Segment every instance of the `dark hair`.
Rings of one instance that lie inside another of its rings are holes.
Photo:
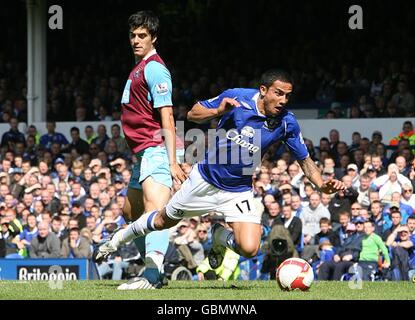
[[[398,207],[394,206],[390,207],[390,213],[391,215],[395,213],[399,213],[401,215],[400,209]]]
[[[364,222],[365,223],[370,223],[372,227],[375,227],[375,223],[373,221],[369,220]]]
[[[73,132],[77,132],[79,135],[80,131],[78,127],[72,127],[70,131],[72,133]]]
[[[350,218],[350,213],[346,211],[343,211],[339,213],[339,216],[346,216]]]
[[[382,204],[380,200],[376,200],[372,201],[371,205],[377,203],[381,206],[382,206]]]
[[[52,218],[52,222],[55,221],[61,222],[62,220],[60,216],[55,216]]]
[[[319,223],[320,225],[323,224],[329,224],[327,225],[331,226],[331,222],[330,219],[329,219],[325,217],[324,217],[320,219]]]
[[[262,74],[260,81],[260,85],[265,85],[268,89],[275,81],[279,80],[282,82],[288,83],[292,84],[293,82],[292,78],[290,74],[282,70],[278,69],[271,69],[273,70],[269,70]]]
[[[129,27],[129,31],[132,31],[138,28],[142,27],[147,29],[151,36],[153,38],[157,36],[159,29],[159,20],[157,16],[151,11],[140,11],[130,16],[128,20]]]

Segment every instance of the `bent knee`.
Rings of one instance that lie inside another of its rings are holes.
[[[259,244],[250,243],[248,244],[242,244],[240,247],[240,254],[246,258],[251,258],[255,257],[258,253],[259,249]]]

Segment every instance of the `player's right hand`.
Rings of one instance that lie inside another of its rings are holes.
[[[237,100],[230,98],[223,98],[218,108],[218,115],[221,116],[233,109],[235,107],[239,107],[240,105],[240,104]]]
[[[176,163],[170,165],[170,170],[172,178],[176,184],[177,184],[181,185],[187,178],[187,176],[183,171],[180,166]]]

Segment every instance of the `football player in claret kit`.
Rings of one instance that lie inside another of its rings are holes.
[[[134,165],[131,179],[128,189],[126,203],[123,209],[124,216],[134,221],[138,218],[143,211],[150,212],[163,209],[170,198],[174,179],[176,183],[181,184],[187,178],[178,164],[176,156],[176,141],[175,126],[172,108],[172,85],[170,73],[155,48],[159,27],[159,19],[150,11],[140,11],[130,17],[128,21],[130,42],[134,55],[136,63],[128,78],[122,97],[122,110],[121,123],[124,134],[130,148],[136,156],[138,161]],[[145,270],[142,276],[120,286],[119,289],[149,289],[160,288],[162,284],[163,261],[169,242],[168,230],[163,230],[151,234],[145,238],[137,238],[135,242],[142,257],[145,257]],[[93,254],[96,262],[103,260]]]
[[[286,145],[301,167],[307,177],[322,193],[334,193],[345,188],[342,182],[334,179],[324,182],[319,169],[309,155],[301,134],[300,128],[294,114],[284,108],[292,91],[292,81],[290,75],[280,70],[269,70],[262,75],[259,89],[247,89],[241,88],[227,90],[217,97],[196,103],[188,114],[188,119],[198,124],[216,117],[220,117],[217,132],[225,132],[213,141],[203,161],[193,166],[188,178],[163,210],[147,212],[127,228],[116,233],[111,240],[100,246],[98,255],[104,257],[115,251],[119,245],[137,237],[141,237],[152,231],[171,227],[184,217],[202,215],[212,211],[222,214],[234,231],[228,230],[217,223],[213,228],[213,245],[208,257],[212,268],[220,267],[226,247],[247,258],[255,256],[259,250],[261,235],[261,215],[255,209],[253,201],[252,176],[256,167],[260,164],[262,156],[273,143],[281,141]]]

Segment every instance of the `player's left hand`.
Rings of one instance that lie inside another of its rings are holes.
[[[335,193],[341,190],[345,190],[346,188],[343,182],[335,179],[331,179],[324,183],[320,188],[321,191],[327,194],[330,194]]]
[[[180,185],[181,184],[187,179],[187,176],[180,167],[177,163],[175,163],[170,165],[170,169],[171,175],[175,183]]]

